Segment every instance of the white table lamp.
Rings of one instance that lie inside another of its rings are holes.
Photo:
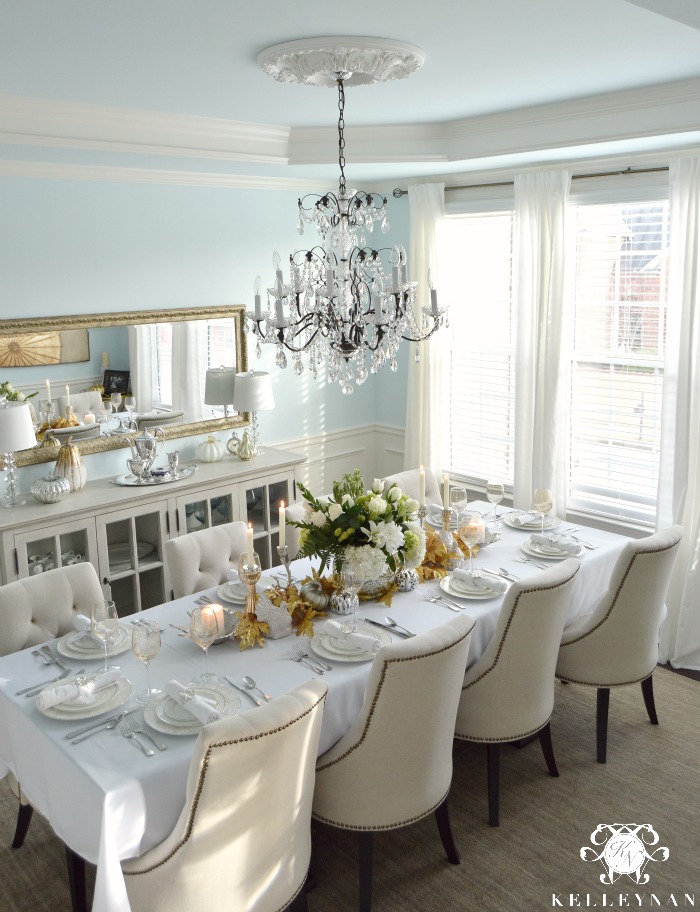
[[[205,380],[204,404],[223,406],[224,410],[224,417],[229,417],[229,406],[233,405],[234,399],[235,371],[234,367],[222,367],[207,370]]]
[[[264,371],[250,371],[236,374],[233,405],[238,412],[251,412],[252,447],[253,445],[254,455],[259,455],[257,413],[259,411],[270,410],[274,408],[274,399],[270,374]]]
[[[33,448],[36,444],[36,437],[27,402],[10,402],[0,409],[0,452],[4,453],[5,465],[7,470],[6,483],[6,490],[0,502],[3,507],[17,506],[26,503],[26,498],[20,498],[16,479],[14,453],[18,451]]]

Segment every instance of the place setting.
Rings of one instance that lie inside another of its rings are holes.
[[[341,662],[359,662],[370,661],[382,646],[390,644],[392,640],[391,634],[384,629],[380,629],[366,620],[359,620],[346,623],[342,621],[327,620],[322,627],[316,629],[313,639],[309,643],[312,652],[319,657]]]
[[[76,615],[73,622],[75,629],[59,638],[56,643],[56,651],[64,657],[84,661],[104,659],[105,671],[109,670],[107,663],[108,658],[124,653],[131,648],[131,625],[121,622],[118,617],[115,603],[109,599],[95,604],[90,618],[84,615]]]
[[[581,557],[586,550],[583,544],[570,536],[562,534],[551,534],[532,533],[529,538],[521,544],[521,550],[526,556],[550,560],[563,560],[570,557]]]

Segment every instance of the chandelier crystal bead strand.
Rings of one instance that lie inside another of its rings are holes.
[[[307,224],[316,228],[322,244],[289,255],[289,282],[285,282],[279,252],[273,254],[275,281],[267,290],[266,308],[263,312],[260,276],[254,282],[254,311],[247,313],[256,341],[256,353],[260,358],[263,343],[276,345],[275,363],[280,369],[288,367],[287,352],[291,353],[294,373],[300,375],[306,367],[315,379],[325,360],[328,383],[338,382],[346,395],[386,364],[397,370],[397,353],[402,340],[420,342],[430,337],[444,322],[446,311],[438,306],[436,293],[431,284],[430,303],[416,314],[416,283],[407,281],[407,256],[402,246],[374,247],[369,239],[378,225],[380,234],[388,233],[387,198],[377,193],[347,189],[345,173],[345,86],[405,77],[422,63],[422,52],[409,45],[377,39],[311,39],[301,42],[290,42],[262,52],[258,59],[263,69],[279,81],[338,86],[338,160],[340,172],[338,190],[319,196],[307,195],[298,200],[298,232],[303,235]]]

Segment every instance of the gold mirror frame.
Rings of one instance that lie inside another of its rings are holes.
[[[218,307],[95,314],[4,320],[0,320],[0,335],[19,333],[35,333],[76,329],[105,328],[116,326],[179,322],[194,320],[230,318],[234,320],[236,369],[240,372],[248,371],[248,355],[245,340],[245,305],[231,305]],[[166,440],[226,430],[249,424],[249,413],[241,413],[231,417],[210,419],[163,428]],[[96,438],[77,442],[81,454],[86,455],[119,449],[130,445],[122,436]],[[16,466],[26,466],[55,460],[57,448],[37,448],[16,453]]]

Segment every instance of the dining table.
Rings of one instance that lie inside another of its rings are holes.
[[[71,850],[97,867],[92,912],[131,912],[121,869],[121,860],[136,857],[161,842],[172,829],[184,805],[186,781],[196,733],[171,732],[166,724],[154,729],[144,726],[165,748],[147,756],[117,728],[105,729],[76,744],[66,734],[93,719],[51,717],[38,709],[35,699],[17,693],[58,673],[57,665],[45,666],[32,648],[0,658],[0,777],[12,771],[20,781],[25,796]],[[324,753],[347,732],[361,707],[371,662],[369,654],[360,662],[313,651],[330,616],[315,619],[315,638],[290,636],[265,640],[264,646],[241,650],[239,640],[227,639],[208,648],[208,671],[216,677],[218,690],[225,695],[226,712],[254,712],[262,693],[274,699],[319,673],[307,665],[290,659],[290,651],[300,644],[314,665],[319,658],[329,669],[320,669],[329,686],[318,751]],[[504,594],[473,599],[447,596],[455,605],[429,598],[446,595],[438,579],[393,594],[390,605],[362,600],[356,617],[388,625],[388,617],[417,635],[449,620],[456,612],[469,614],[475,622],[470,645],[469,665],[482,654],[495,630]],[[161,648],[149,666],[151,685],[161,690],[173,680],[185,685],[198,679],[205,670],[205,654],[180,628],[188,628],[190,612],[206,598],[224,604],[221,586],[152,607],[140,614],[161,628]],[[628,537],[587,527],[581,530],[580,564],[567,614],[567,628],[589,613],[605,591],[612,567]],[[523,547],[532,531],[503,524],[497,540],[481,548],[474,559],[475,569],[503,571],[522,580],[541,571],[532,563],[525,563]],[[136,710],[135,694],[146,687],[146,668],[128,647],[110,658],[126,679],[117,709]],[[313,562],[303,557],[289,565],[296,581],[309,577]],[[384,643],[399,636],[396,631],[374,626]],[[87,663],[64,655],[64,661],[76,672]],[[281,567],[262,572],[265,579],[280,579]],[[488,503],[476,502],[469,507],[486,513],[492,509]],[[101,671],[100,658],[94,658],[87,671]],[[245,676],[253,679],[261,692],[246,687]],[[118,710],[110,704],[101,717],[108,718]],[[122,624],[127,630],[136,617],[123,617]],[[146,708],[146,719],[154,718],[151,706]],[[47,644],[55,652],[61,641]],[[540,559],[539,563],[551,565],[552,559]],[[506,520],[510,511],[500,510]]]

